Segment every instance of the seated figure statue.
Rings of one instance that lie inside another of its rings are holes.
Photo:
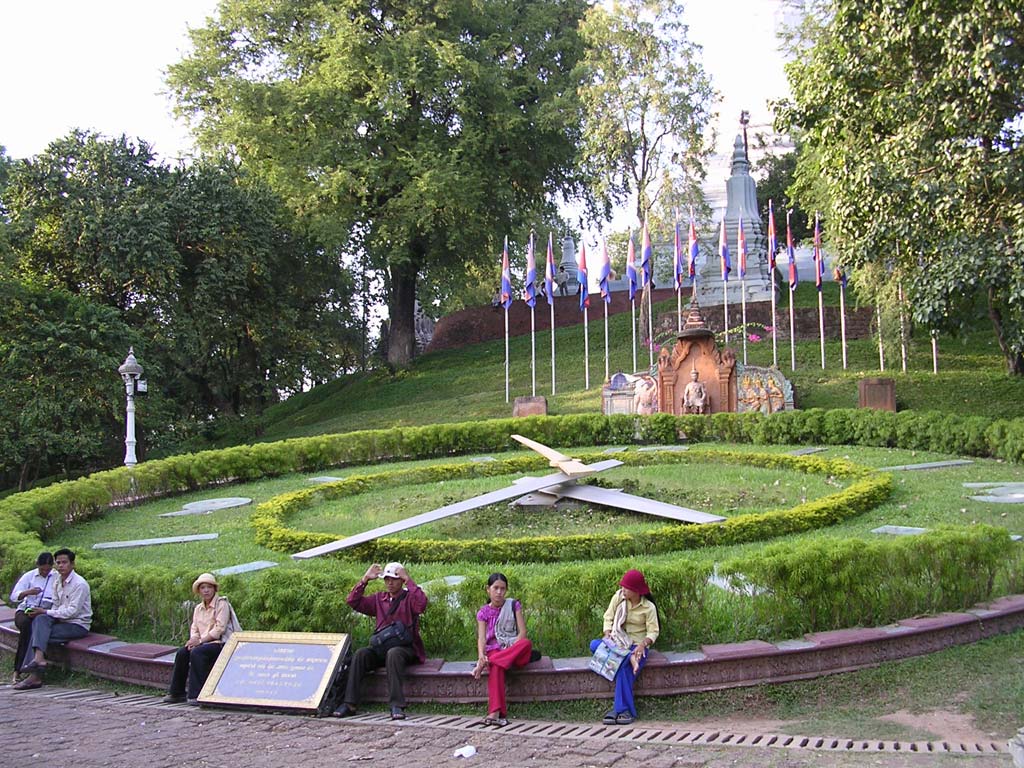
[[[709,398],[707,390],[703,382],[699,381],[699,372],[695,369],[691,371],[691,380],[684,389],[683,398],[683,412],[687,414],[705,414],[709,412]]]

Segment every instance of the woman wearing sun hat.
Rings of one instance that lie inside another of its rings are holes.
[[[212,573],[203,573],[193,582],[192,591],[203,599],[195,608],[188,642],[176,652],[169,692],[162,700],[166,703],[179,703],[186,700],[194,705],[224,644],[233,632],[240,628],[229,601],[218,593],[219,585]]]
[[[620,589],[615,592],[604,615],[604,638],[591,641],[590,648],[593,654],[602,643],[609,643],[621,649],[631,651],[629,656],[621,665],[615,675],[614,707],[605,714],[603,720],[605,724],[631,724],[637,716],[633,695],[634,680],[646,662],[648,649],[655,643],[660,631],[657,609],[643,574],[637,570],[627,570],[619,582]]]

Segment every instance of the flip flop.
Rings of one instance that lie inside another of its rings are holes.
[[[484,719],[482,725],[487,726],[504,727],[508,725],[508,720],[504,717],[500,717],[493,718],[489,716]]]
[[[42,682],[31,682],[26,680],[21,682],[14,685],[13,688],[15,690],[21,691],[37,689],[42,687]]]
[[[39,663],[32,661],[20,667],[22,672],[45,672],[48,665],[45,663]]]

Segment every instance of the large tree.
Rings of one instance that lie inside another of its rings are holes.
[[[985,304],[1011,374],[1024,374],[1024,67],[1024,13],[1018,0],[831,0],[816,4],[805,52],[787,67],[794,99],[781,113],[784,124],[800,129],[811,151],[802,155],[797,177],[818,176],[828,205],[829,236],[844,265],[877,277],[866,288],[871,292],[901,281],[915,319],[929,328],[956,331],[972,318],[967,306],[974,297]]]
[[[585,109],[583,163],[593,180],[595,195],[608,213],[611,206],[635,194],[637,219],[641,222],[658,203],[704,205],[700,188],[710,147],[705,141],[714,93],[700,60],[700,48],[688,40],[683,5],[675,0],[614,0],[609,4],[595,3],[588,11],[581,30],[588,48],[580,69],[583,82],[580,93]]]
[[[408,0],[400,4],[373,0],[221,0],[216,19],[192,33],[194,51],[170,70],[169,82],[182,112],[192,119],[202,147],[228,149],[266,178],[298,213],[309,218],[317,232],[384,275],[390,321],[388,359],[393,366],[407,363],[414,353],[414,309],[418,281],[431,281],[433,292],[466,264],[492,261],[502,236],[546,205],[556,191],[573,191],[579,115],[574,69],[582,50],[576,27],[585,6],[583,0]]]
[[[203,162],[172,170],[156,162],[145,144],[75,132],[33,158],[15,163],[3,200],[9,214],[14,276],[81,296],[90,302],[115,308],[142,339],[137,349],[155,384],[178,406],[173,418],[207,420],[212,416],[252,414],[278,399],[279,393],[300,389],[306,380],[323,380],[355,365],[359,339],[353,333],[351,290],[336,256],[305,236],[274,192],[232,163]]]

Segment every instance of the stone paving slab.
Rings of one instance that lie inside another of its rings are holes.
[[[247,563],[228,567],[212,571],[216,575],[235,575],[253,572],[269,568],[276,567],[278,563],[271,561],[255,561]]]
[[[916,464],[898,465],[883,467],[878,468],[878,471],[902,471],[925,470],[954,467],[973,464],[973,460],[946,460],[948,461],[929,462]]]
[[[927,532],[928,529],[924,528],[908,526],[884,525],[871,530],[871,533],[894,535],[917,535]]]
[[[657,452],[661,451],[672,452],[683,452],[688,451],[688,446],[676,445],[662,445],[660,446],[646,446],[638,449],[639,452]]]
[[[330,483],[340,481],[344,479],[344,478],[333,476],[315,476],[317,477],[308,478],[307,482],[311,483],[320,484]]]
[[[210,533],[206,534],[200,534],[148,539],[110,542],[103,542],[92,545],[92,549],[98,550],[138,547],[168,544],[175,543],[185,543],[199,541],[214,540],[219,537],[219,533]]]
[[[788,455],[797,457],[819,453],[827,450],[827,447],[804,447],[806,448],[801,448],[788,452]]]
[[[201,500],[185,504],[181,510],[158,515],[158,517],[173,517],[206,514],[225,509],[234,508],[251,504],[253,499],[245,497],[225,497],[223,498]]]
[[[983,495],[969,496],[970,499],[981,502],[1008,504],[1019,504],[1024,503],[1024,492],[1015,492],[1013,493],[1004,493],[993,495]]]

